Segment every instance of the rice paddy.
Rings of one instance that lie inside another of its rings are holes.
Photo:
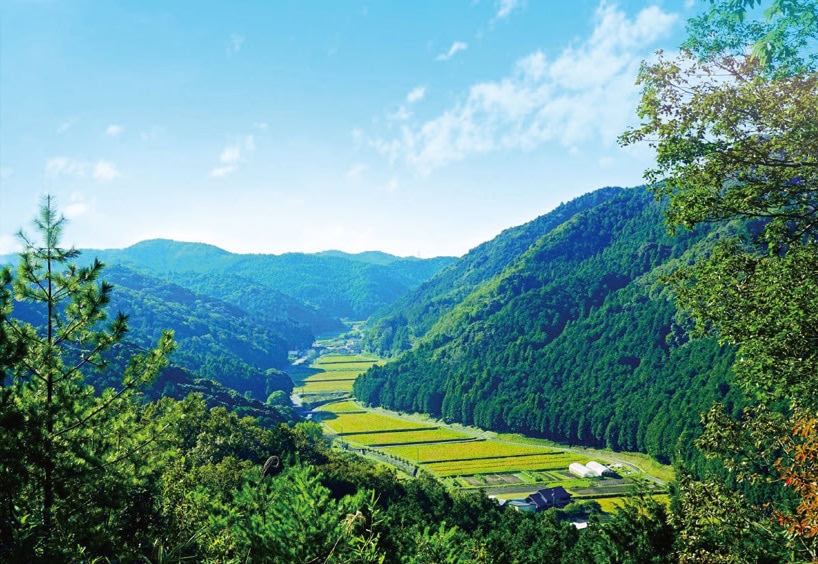
[[[606,458],[601,452],[579,452],[545,444],[541,441],[515,435],[499,435],[497,439],[487,439],[477,430],[456,430],[440,423],[413,416],[393,415],[366,408],[348,399],[356,378],[380,360],[371,357],[338,354],[320,356],[303,372],[296,385],[296,392],[305,397],[326,398],[332,401],[313,410],[314,419],[342,441],[354,447],[366,449],[380,460],[394,461],[406,471],[416,467],[427,471],[458,487],[488,488],[499,497],[525,497],[519,492],[561,485],[581,499],[596,499],[606,512],[617,511],[634,485],[630,480],[594,479],[578,478],[567,471],[572,462],[586,463],[591,458],[605,462]]]
[[[339,435],[347,435],[366,434],[376,432],[396,432],[434,428],[432,426],[370,412],[356,413],[335,413],[333,417],[325,419],[321,418],[322,422]]]

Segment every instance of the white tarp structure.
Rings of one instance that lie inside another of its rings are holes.
[[[597,475],[590,469],[584,465],[576,462],[569,465],[569,471],[575,475],[582,478],[593,477]]]

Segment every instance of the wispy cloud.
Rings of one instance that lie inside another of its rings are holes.
[[[102,182],[109,182],[120,176],[120,174],[116,166],[112,162],[101,160],[94,165],[93,174],[93,178]]]
[[[124,129],[121,125],[116,124],[112,124],[107,127],[105,132],[108,136],[112,137],[116,137],[123,133]]]
[[[63,212],[66,218],[72,220],[88,213],[92,209],[95,202],[87,199],[84,195],[78,192],[75,192],[70,195],[68,204],[63,207]]]
[[[78,119],[73,117],[60,123],[55,131],[59,134],[62,134],[66,132],[78,123]]]
[[[45,170],[46,176],[53,178],[64,177],[80,177],[85,175],[88,167],[87,163],[82,162],[78,160],[63,156],[49,158],[46,163]]]
[[[406,103],[412,104],[421,101],[425,97],[426,91],[426,86],[417,86],[408,93],[406,97]]]
[[[634,82],[640,62],[649,52],[649,46],[672,29],[679,17],[654,6],[644,9],[631,18],[616,6],[602,2],[595,12],[593,30],[589,37],[564,49],[556,58],[550,61],[542,51],[536,51],[518,60],[508,75],[495,81],[473,84],[459,101],[439,115],[423,123],[405,123],[397,135],[368,138],[369,145],[393,163],[400,160],[424,174],[450,163],[476,155],[505,150],[531,150],[547,142],[556,142],[569,149],[592,139],[612,146],[617,136],[629,123],[639,95]]]
[[[255,139],[254,135],[249,135],[232,144],[225,146],[219,155],[218,159],[220,164],[212,169],[210,173],[211,177],[221,177],[226,176],[236,171],[242,159],[242,151],[249,153],[255,151]]]
[[[63,177],[68,178],[76,178],[85,177],[89,175],[95,180],[102,182],[109,182],[120,176],[119,171],[114,163],[104,160],[99,160],[93,164],[83,160],[62,156],[50,158],[46,161],[45,172],[46,176],[55,179]]]
[[[436,58],[437,61],[446,61],[450,59],[459,52],[464,51],[468,48],[468,44],[464,42],[460,41],[455,41],[449,49],[448,51],[439,54]]]
[[[359,179],[368,169],[367,165],[362,163],[356,163],[347,171],[346,176],[348,179],[355,180]]]
[[[497,11],[495,17],[497,20],[506,18],[516,9],[520,6],[520,0],[500,0],[497,3]]]
[[[245,40],[244,36],[232,34],[229,39],[227,49],[227,54],[230,56],[237,54],[241,49],[243,45]]]
[[[265,131],[268,129],[268,124],[265,122],[254,122],[252,126],[253,126],[253,128],[258,130]]]
[[[155,141],[159,139],[164,135],[166,130],[164,126],[153,125],[148,129],[140,132],[140,139],[144,142],[151,142]]]

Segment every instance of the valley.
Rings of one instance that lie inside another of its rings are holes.
[[[503,503],[508,500],[521,500],[543,488],[563,487],[571,494],[573,501],[594,501],[607,512],[615,511],[626,498],[640,492],[662,500],[667,500],[665,482],[672,477],[672,469],[649,460],[646,456],[629,454],[630,462],[614,452],[568,446],[520,435],[503,434],[432,418],[424,414],[399,412],[379,407],[365,406],[350,396],[356,378],[372,366],[384,364],[384,360],[373,355],[336,352],[344,339],[321,340],[316,347],[321,353],[306,366],[300,365],[290,371],[294,384],[293,400],[296,404],[313,408],[303,410],[303,415],[321,424],[325,434],[336,449],[357,454],[393,468],[403,475],[415,477],[422,472],[432,475],[449,488],[464,491],[481,491]],[[575,463],[585,464],[591,460],[599,461],[615,471],[615,476],[584,478],[570,473],[569,466]],[[634,458],[656,468],[656,475],[649,474],[633,462]]]

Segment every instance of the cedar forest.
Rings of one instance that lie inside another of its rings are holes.
[[[621,145],[648,144],[657,154],[646,188],[603,188],[572,201],[455,259],[409,260],[376,253],[349,258],[332,253],[247,259],[203,245],[146,242],[118,252],[84,253],[62,246],[63,220],[53,199],[46,198],[14,268],[0,270],[0,561],[515,562],[795,562],[818,560],[818,55],[818,6],[814,0],[710,0],[708,12],[688,22],[688,39],[676,54],[659,54],[640,68],[639,125],[621,134]],[[361,404],[427,414],[451,422],[597,448],[643,452],[675,469],[668,505],[641,493],[604,518],[592,504],[529,514],[503,508],[481,492],[452,489],[423,471],[413,478],[331,446],[318,423],[302,419],[291,403],[286,351],[309,347],[315,334],[342,330],[341,317],[365,319],[363,348],[386,358],[356,379],[352,393]],[[575,512],[590,513],[588,528],[579,531],[567,520]]]

